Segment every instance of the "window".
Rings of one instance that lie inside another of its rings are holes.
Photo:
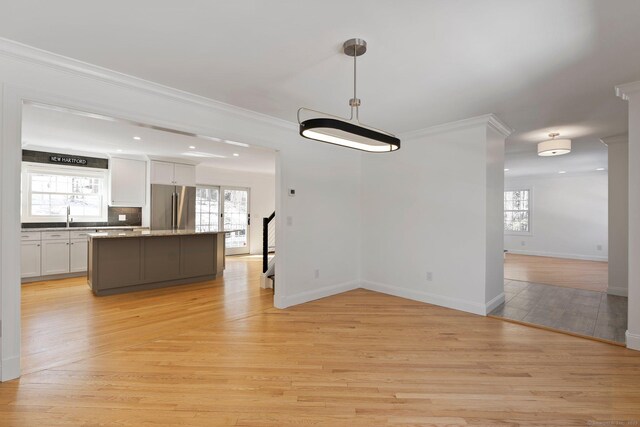
[[[28,164],[23,167],[22,186],[22,221],[27,222],[57,222],[66,220],[68,206],[70,210],[70,217],[76,222],[99,222],[107,220],[106,192],[106,184],[107,170],[58,166],[54,167]]]
[[[530,233],[530,190],[522,189],[524,190],[510,190],[504,192],[504,232],[523,233]]]
[[[219,194],[220,192],[218,187],[199,187],[196,188],[196,230],[201,231],[219,231]]]

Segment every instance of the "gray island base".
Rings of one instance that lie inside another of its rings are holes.
[[[89,234],[88,271],[88,283],[94,294],[100,296],[197,282],[214,279],[222,275],[225,265],[225,232],[201,232],[182,230],[144,230],[140,231],[108,231]]]

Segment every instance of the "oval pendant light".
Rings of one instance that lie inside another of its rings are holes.
[[[356,97],[356,58],[364,54],[367,48],[367,42],[361,39],[353,38],[343,43],[343,50],[345,54],[354,58],[354,96],[349,102],[351,109],[351,117],[346,119],[306,108],[300,108],[298,112],[299,134],[306,138],[369,152],[390,152],[400,149],[400,139],[390,133],[364,125],[359,122],[359,107],[362,101]],[[320,114],[325,117],[311,118],[303,121],[299,118],[302,110]]]

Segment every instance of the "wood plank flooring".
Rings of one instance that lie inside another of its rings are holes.
[[[258,313],[273,306],[273,291],[259,288],[259,275],[261,271],[261,257],[227,257],[226,269],[223,277],[215,281],[104,297],[94,297],[87,285],[85,277],[45,282],[36,282],[23,285],[22,296],[22,373],[29,373],[127,347],[145,341],[182,332],[186,329],[239,318]]]
[[[24,346],[35,356],[52,348],[56,363],[47,367],[44,356],[29,364],[33,371],[19,380],[0,384],[0,426],[280,426],[293,425],[340,426],[417,425],[432,426],[490,426],[637,425],[640,421],[640,352],[358,289],[281,311],[270,307],[270,292],[258,288],[259,262],[230,260],[224,281],[98,299],[75,288],[83,285],[48,283],[44,294],[25,288],[25,336],[34,338]],[[70,342],[71,353],[66,361],[57,340]],[[82,336],[95,345],[80,343]],[[48,344],[37,346],[38,336]],[[59,301],[59,295],[74,297]],[[90,324],[77,325],[81,319]]]
[[[602,292],[606,292],[608,285],[608,262],[579,260],[545,257],[506,253],[504,268],[504,275],[505,279],[567,287]]]

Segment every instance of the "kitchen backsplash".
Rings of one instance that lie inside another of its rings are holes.
[[[125,226],[140,226],[142,223],[142,208],[136,207],[108,207],[108,226],[116,226],[120,225]],[[120,221],[120,215],[124,215],[125,219]]]
[[[108,207],[108,222],[74,222],[69,225],[72,227],[90,227],[113,226],[142,226],[142,208],[134,207]],[[42,228],[65,227],[67,223],[63,222],[39,222],[37,223],[22,223],[22,228]],[[125,215],[125,219],[120,221],[120,215]]]

